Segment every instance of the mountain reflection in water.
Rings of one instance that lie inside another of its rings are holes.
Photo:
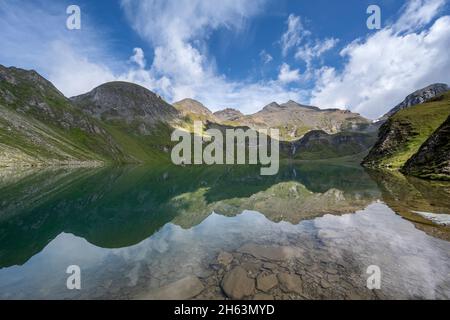
[[[0,173],[0,298],[158,298],[169,291],[177,280],[195,277],[198,281],[184,282],[186,294],[180,298],[226,298],[221,286],[225,274],[238,265],[249,272],[250,277],[274,274],[296,274],[302,282],[300,292],[289,292],[281,275],[278,284],[266,292],[256,288],[247,297],[287,299],[318,298],[448,298],[450,287],[448,276],[450,269],[448,227],[434,225],[413,212],[449,213],[449,184],[431,183],[390,173],[366,172],[358,166],[349,165],[300,163],[281,166],[278,176],[260,176],[257,167],[168,167],[164,168],[132,167],[93,169],[49,169],[37,171]],[[74,292],[66,289],[66,267],[74,263],[82,268],[83,290]],[[383,272],[382,290],[372,292],[366,288],[366,270],[369,265],[379,265]],[[267,254],[269,249],[300,253],[280,261]],[[216,262],[221,251],[233,260],[225,265]]]

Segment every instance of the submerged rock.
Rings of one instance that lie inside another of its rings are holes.
[[[219,253],[217,260],[218,263],[225,266],[229,265],[232,261],[233,259],[233,255],[227,252],[223,251]]]
[[[301,278],[298,276],[287,273],[282,273],[278,274],[278,282],[279,280],[281,290],[287,293],[293,293],[302,294],[303,290],[302,286],[303,282]]]
[[[248,254],[260,259],[264,259],[274,261],[279,261],[288,260],[294,258],[301,257],[303,254],[303,250],[297,247],[279,246],[274,245],[266,246],[254,244],[247,244],[238,249],[238,252]]]
[[[274,300],[274,297],[272,295],[261,293],[259,293],[254,296],[254,300]]]
[[[221,285],[223,290],[227,296],[233,299],[241,299],[245,297],[249,296],[253,294],[255,289],[255,282],[253,279],[249,278],[245,269],[239,266],[237,266],[225,275]]]
[[[160,288],[142,296],[141,299],[146,300],[184,300],[191,299],[200,294],[204,289],[202,282],[195,276],[189,276],[182,279]]]
[[[266,292],[270,291],[273,287],[277,286],[278,282],[276,275],[272,274],[264,276],[262,275],[257,278],[257,288],[262,291]]]
[[[340,234],[335,231],[331,230],[320,230],[318,233],[318,237],[322,239],[329,239],[340,238],[341,236]]]

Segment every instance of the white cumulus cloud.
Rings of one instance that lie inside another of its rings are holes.
[[[281,83],[288,83],[295,82],[300,80],[300,74],[298,69],[291,70],[289,65],[285,63],[284,62],[280,68],[278,79]]]
[[[444,1],[438,0],[415,0],[410,2],[396,22],[372,34],[365,39],[359,39],[346,46],[341,52],[342,57],[347,61],[342,71],[338,71],[331,67],[324,67],[317,71],[318,79],[310,103],[324,107],[348,108],[371,118],[376,118],[382,115],[402,100],[411,92],[435,82],[450,82],[450,56],[447,51],[450,46],[450,16],[438,16]],[[424,28],[419,29],[411,27],[420,23]]]
[[[244,1],[236,0],[225,0],[218,2],[198,0],[170,0],[164,1],[146,0],[140,1],[122,0],[122,6],[131,25],[142,38],[147,41],[154,49],[154,59],[150,68],[146,71],[154,81],[164,78],[165,87],[160,89],[165,97],[172,101],[176,101],[187,97],[197,99],[213,110],[228,107],[234,107],[245,113],[250,113],[258,110],[264,105],[273,101],[286,101],[290,99],[304,100],[304,93],[299,90],[290,90],[285,88],[283,82],[270,80],[266,81],[249,81],[245,80],[231,81],[217,71],[213,58],[208,55],[207,42],[212,31],[222,28],[238,33],[245,26],[249,18],[257,14],[262,10],[265,0]],[[266,63],[270,62],[273,58],[266,52],[262,52],[259,57]]]

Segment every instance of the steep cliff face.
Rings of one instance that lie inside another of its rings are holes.
[[[420,148],[418,152],[409,159],[401,171],[404,173],[424,178],[428,178],[440,180],[450,180],[450,115],[446,120],[431,136]]]
[[[441,96],[434,98],[429,102],[404,109],[399,111],[390,117],[380,128],[378,140],[367,156],[363,161],[364,166],[375,168],[383,168],[398,169],[402,168],[409,159],[420,150],[419,149],[442,124],[450,114],[450,92],[447,92]],[[423,158],[425,152],[427,152],[429,157],[435,157],[439,151],[438,148],[426,148],[421,153]]]

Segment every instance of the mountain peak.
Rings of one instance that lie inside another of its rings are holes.
[[[233,121],[237,120],[242,117],[244,117],[244,114],[238,110],[231,108],[226,108],[226,109],[215,112],[214,115],[221,121]]]
[[[316,111],[320,111],[321,109],[317,107],[305,105],[299,104],[298,102],[291,100],[288,101],[288,102],[281,104],[281,106],[290,108],[294,107],[298,107],[310,110]]]
[[[15,67],[7,67],[0,64],[0,81],[5,81],[10,84],[15,86],[20,85],[26,85],[24,84],[32,85],[42,93],[44,91],[48,92],[49,90],[53,93],[57,95],[63,95],[53,84],[38,73],[34,70],[27,70]]]
[[[185,114],[193,113],[194,114],[208,115],[212,115],[212,112],[205,106],[200,102],[194,99],[188,98],[183,99],[183,100],[173,103],[173,106],[182,113]]]
[[[185,98],[179,101],[174,103],[174,104],[185,103],[191,103],[200,105],[205,106],[202,103],[197,100],[190,98]]]
[[[443,83],[435,83],[418,90],[417,90],[409,95],[400,103],[383,116],[381,119],[386,119],[399,111],[410,107],[416,105],[424,103],[426,101],[442,94],[449,90],[448,85]]]
[[[147,125],[151,125],[160,122],[166,122],[175,118],[178,113],[176,109],[165,101],[158,95],[142,86],[132,83],[120,81],[104,83],[85,94],[71,98],[72,102],[84,112],[99,119],[110,121],[123,121],[130,123],[137,121]]]
[[[272,102],[270,103],[263,108],[262,111],[275,111],[281,108],[281,107],[278,103],[274,102]]]

